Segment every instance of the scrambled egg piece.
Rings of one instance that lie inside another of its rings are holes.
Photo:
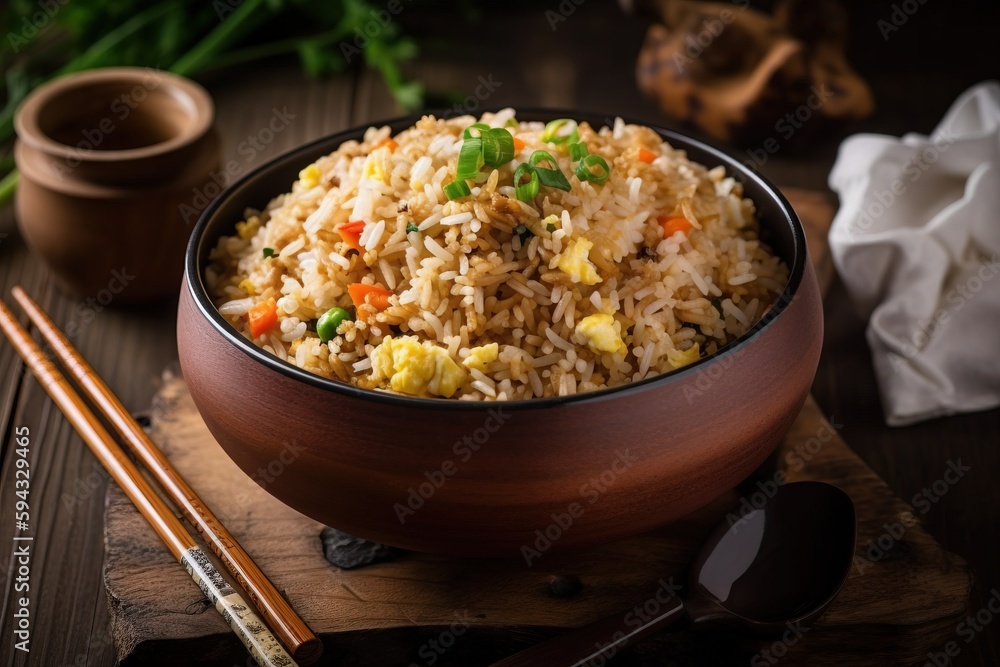
[[[256,290],[254,285],[249,279],[245,279],[239,283],[238,287],[245,292],[250,296],[254,296],[256,294]]]
[[[627,348],[621,337],[621,323],[614,320],[613,315],[600,313],[585,317],[578,323],[575,329],[576,334],[584,338],[589,348],[596,353],[608,352],[615,354],[625,354]]]
[[[466,380],[467,374],[465,370],[453,361],[446,350],[429,342],[420,343],[416,336],[404,336],[397,338],[388,337],[370,353],[372,368],[371,378],[377,382],[388,378],[390,388],[395,391],[417,396],[430,394],[450,398]]]
[[[306,189],[311,189],[320,183],[321,172],[315,163],[309,165],[299,172],[299,179],[303,184]]]
[[[261,225],[260,217],[254,216],[245,221],[236,223],[236,231],[240,239],[246,240],[255,236]]]
[[[486,345],[471,348],[469,356],[463,360],[463,365],[469,368],[473,368],[481,372],[485,372],[487,364],[497,359],[499,354],[499,348],[498,343],[491,343]]]
[[[366,159],[363,168],[362,178],[377,180],[385,183],[389,182],[387,167],[389,151],[388,148],[380,148],[373,151]]]
[[[558,215],[552,214],[542,220],[542,228],[551,233],[557,229],[561,228],[561,219]]]
[[[668,362],[672,368],[676,369],[690,364],[696,361],[700,358],[700,353],[699,344],[695,343],[691,348],[685,351],[673,350],[669,350],[667,353]]]
[[[592,285],[602,282],[595,266],[589,260],[589,252],[594,244],[585,238],[579,238],[565,249],[561,254],[557,255],[557,265],[560,270],[569,275],[573,282],[588,285]]]

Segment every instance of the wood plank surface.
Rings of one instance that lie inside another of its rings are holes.
[[[0,474],[0,667],[19,665],[108,667],[115,663],[101,572],[104,546],[101,534],[106,482],[90,456],[31,381],[20,382],[20,364],[5,341],[0,341],[0,429],[4,433]],[[940,479],[949,461],[958,459],[974,468],[919,518],[947,550],[966,556],[976,575],[972,609],[981,611],[1000,585],[1000,532],[996,525],[1000,502],[994,479],[1000,467],[1000,410],[955,416],[900,429],[885,427],[864,332],[865,322],[857,316],[841,285],[835,281],[826,301],[826,341],[813,393],[852,447],[901,498],[911,500]],[[461,99],[475,93],[477,75],[491,73],[503,83],[487,101],[492,105],[549,104],[599,112],[611,110],[669,125],[634,89],[632,67],[646,26],[642,20],[624,19],[610,3],[583,3],[553,32],[539,8],[490,21],[490,28],[450,31],[448,41],[424,38],[442,33],[437,19],[408,22],[405,29],[421,38],[422,56],[413,70],[436,92],[455,91]],[[929,132],[957,94],[975,81],[996,76],[995,60],[982,57],[982,49],[996,33],[996,13],[980,2],[975,21],[946,3],[922,5],[919,13],[887,43],[875,26],[889,11],[888,3],[852,3],[852,60],[876,91],[877,111],[873,118],[819,135],[806,153],[781,150],[759,167],[772,181],[813,189],[823,189],[840,140],[851,132]],[[311,137],[398,113],[376,79],[355,72],[320,84],[305,81],[292,63],[230,73],[206,82],[219,104],[218,122],[230,156],[241,159],[237,143],[266,124],[271,113],[263,98],[305,110],[307,121],[276,137],[247,167]],[[99,313],[75,342],[130,408],[148,407],[164,364],[175,359],[172,305],[153,308]],[[34,440],[32,497],[44,510],[34,521],[39,550],[32,567],[33,654],[28,655],[12,650],[11,519],[8,512],[12,483],[10,434],[15,426],[30,426]],[[0,271],[0,290],[22,282],[64,326],[74,319],[78,301],[52,290],[47,272],[19,241],[10,207],[0,213]],[[952,665],[1000,665],[1000,622],[993,621],[966,643],[954,625],[952,637],[962,649]],[[727,645],[724,637],[692,639],[708,651]],[[873,632],[873,636],[896,642],[893,627]],[[60,505],[63,494],[78,495],[71,510]],[[514,29],[525,37],[512,47],[508,38]],[[744,160],[747,147],[724,147]],[[556,57],[556,64],[535,65],[535,58]],[[928,42],[949,44],[947,50],[925,48]]]

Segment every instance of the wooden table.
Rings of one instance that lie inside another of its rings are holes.
[[[57,665],[101,667],[115,663],[107,629],[107,601],[102,580],[102,525],[107,477],[33,379],[24,377],[19,360],[6,342],[0,344],[0,423],[3,427],[0,529],[0,584],[5,596],[0,611],[0,665]],[[856,316],[842,286],[835,284],[827,301],[824,355],[812,390],[825,414],[842,428],[841,434],[902,499],[912,499],[941,478],[952,460],[972,469],[922,516],[928,528],[948,549],[966,558],[977,575],[971,610],[980,611],[1000,586],[1000,533],[995,518],[1000,512],[1000,497],[994,479],[1000,468],[1000,410],[951,417],[901,429],[885,427],[864,334],[864,322]],[[536,37],[514,46],[474,33],[461,38],[463,58],[430,45],[412,72],[432,88],[472,94],[484,79],[496,87],[486,100],[469,99],[486,106],[541,105],[615,112],[663,123],[655,108],[634,90],[632,68],[645,24],[621,18],[614,7],[582,5],[553,35],[540,10],[504,20],[501,25],[517,26]],[[881,38],[872,27],[884,8],[867,9],[871,23],[859,19],[857,56],[877,95],[880,112],[866,123],[830,134],[801,154],[777,153],[761,169],[773,182],[822,190],[838,142],[847,132],[862,129],[890,132],[929,131],[958,92],[988,74],[988,64],[973,60],[975,35],[997,30],[986,21],[974,23],[948,53],[931,61],[921,48],[931,27],[957,37],[960,24],[927,5],[893,43],[893,58],[880,60]],[[214,95],[228,159],[236,159],[244,170],[308,140],[348,127],[399,114],[378,78],[364,70],[323,82],[305,81],[292,65],[275,65],[206,81]],[[64,296],[56,290],[45,268],[28,253],[14,228],[11,210],[0,212],[0,286],[5,294],[15,282],[24,285],[64,328],[74,320],[80,327],[75,343],[127,406],[138,411],[147,406],[165,366],[176,360],[173,303],[126,310]],[[28,426],[31,436],[33,558],[30,583],[32,638],[30,655],[12,649],[13,601],[8,579],[17,568],[12,560],[14,455],[13,430]],[[969,641],[955,634],[962,650],[954,665],[1000,665],[1000,618]],[[265,127],[275,110],[284,110],[292,122],[259,150],[239,151],[239,145]],[[530,66],[510,50],[531,50]],[[621,23],[609,35],[607,21]],[[972,63],[958,70],[957,62]]]

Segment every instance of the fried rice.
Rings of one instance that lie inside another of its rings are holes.
[[[349,141],[302,170],[289,192],[273,199],[263,211],[248,211],[233,235],[220,238],[204,277],[218,309],[231,325],[261,348],[309,372],[364,388],[417,396],[480,400],[510,400],[567,395],[621,385],[681,368],[729,344],[757,323],[787,283],[787,267],[759,239],[754,205],[721,166],[711,169],[692,161],[649,128],[616,120],[612,127],[595,128],[580,122],[573,140],[608,164],[608,179],[601,181],[579,171],[579,151],[541,122],[518,122],[512,108],[493,114],[443,119],[427,116],[393,137],[387,127],[367,129],[362,141]],[[498,167],[484,166],[468,183],[469,194],[448,199],[468,127],[477,122],[506,130],[514,139],[514,157]],[[541,185],[537,193],[518,193],[513,172],[538,151],[546,151],[557,163],[570,189]]]

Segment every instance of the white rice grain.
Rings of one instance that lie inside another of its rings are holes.
[[[386,225],[385,220],[381,220],[373,225],[366,225],[365,232],[368,233],[367,239],[362,239],[361,243],[364,247],[366,251],[371,251],[375,249],[382,239]]]
[[[452,261],[455,257],[451,253],[446,250],[433,238],[427,235],[424,239],[424,247],[436,257],[446,262]]]
[[[245,298],[243,299],[233,300],[220,305],[218,309],[220,313],[225,316],[240,316],[245,315],[254,304],[253,298]]]
[[[442,217],[439,224],[447,226],[463,224],[472,220],[473,216],[473,212],[464,212],[460,213]]]

